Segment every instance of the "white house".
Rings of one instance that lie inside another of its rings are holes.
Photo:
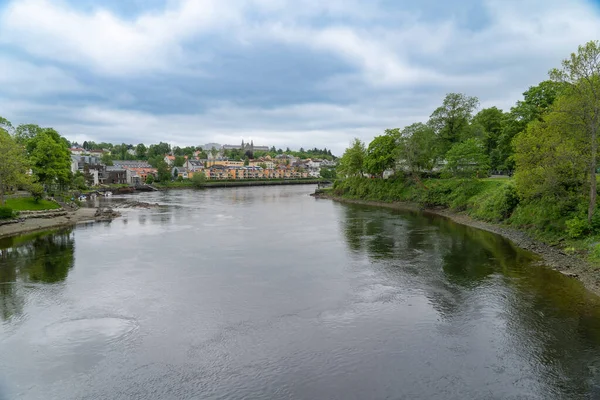
[[[164,161],[170,166],[172,166],[173,165],[175,160],[175,156],[171,155],[167,155],[164,157]]]

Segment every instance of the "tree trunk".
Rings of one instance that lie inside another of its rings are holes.
[[[595,209],[596,204],[597,188],[596,178],[597,156],[597,134],[595,126],[592,131],[591,144],[591,151],[590,174],[590,195],[588,211],[588,223],[591,224]]]

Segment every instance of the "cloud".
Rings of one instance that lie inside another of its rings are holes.
[[[40,66],[29,62],[17,60],[13,58],[0,55],[0,85],[3,95],[12,95],[32,97],[42,96],[47,94],[68,93],[73,93],[83,90],[82,86],[74,79],[66,73],[57,67],[45,65]]]
[[[35,0],[15,0],[0,8],[0,83],[3,87],[0,105],[12,122],[36,122],[43,125],[54,125],[71,138],[149,143],[167,139],[183,144],[197,144],[214,141],[240,141],[242,137],[277,146],[328,146],[341,152],[354,135],[368,140],[388,128],[426,120],[446,93],[456,91],[480,97],[482,105],[509,108],[529,86],[547,78],[547,72],[581,44],[600,36],[600,17],[597,6],[588,1],[530,0],[467,0],[446,5],[435,1],[297,0],[167,0],[161,5],[154,1],[152,8],[143,8],[143,2],[124,0],[117,4],[88,0],[85,7],[65,1]]]

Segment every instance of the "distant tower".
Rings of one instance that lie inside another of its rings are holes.
[[[251,140],[250,149],[250,150],[253,154],[254,149],[253,140]]]
[[[244,150],[245,148],[244,140],[242,138],[241,149]]]

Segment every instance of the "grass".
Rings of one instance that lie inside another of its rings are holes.
[[[14,211],[30,211],[47,210],[51,210],[61,208],[58,204],[52,201],[46,200],[40,200],[36,203],[32,197],[22,197],[18,198],[10,198],[5,200],[5,207],[11,208]]]

